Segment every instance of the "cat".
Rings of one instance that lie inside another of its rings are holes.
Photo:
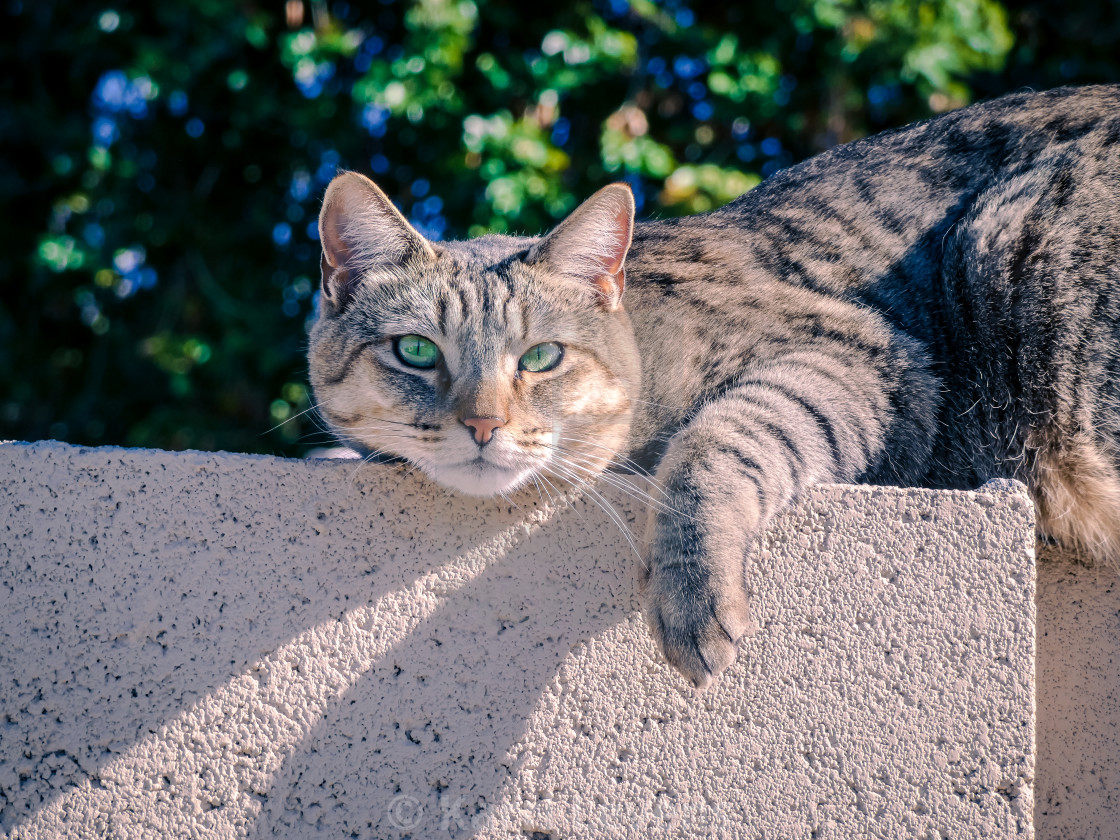
[[[642,541],[645,618],[667,661],[700,689],[730,665],[748,620],[743,575],[748,547],[767,522],[814,482],[854,482],[969,490],[992,478],[1022,479],[1036,502],[1039,535],[1075,547],[1089,559],[1120,564],[1120,85],[1013,94],[842,146],[775,174],[727,206],[699,216],[636,222],[634,200],[626,184],[605,185],[544,237],[483,236],[469,241],[428,242],[418,234],[375,184],[356,172],[340,173],[327,187],[320,217],[322,294],[310,341],[310,376],[321,413],[338,437],[361,450],[406,458],[437,482],[462,493],[493,496],[533,481],[580,483],[609,468],[652,472],[658,491]]]

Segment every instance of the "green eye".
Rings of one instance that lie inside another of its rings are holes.
[[[557,366],[563,357],[563,349],[561,345],[555,342],[546,342],[533,347],[521,356],[519,360],[519,369],[534,372],[543,372],[551,370]]]
[[[407,365],[418,368],[433,368],[439,360],[441,355],[437,346],[431,341],[419,335],[411,334],[396,338],[394,345],[395,353],[401,361]]]

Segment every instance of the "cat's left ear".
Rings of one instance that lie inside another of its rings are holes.
[[[635,211],[635,203],[629,186],[624,183],[615,183],[600,189],[576,209],[555,229],[531,248],[526,258],[527,264],[543,264],[553,271],[585,281],[593,286],[604,306],[612,310],[619,306],[625,285],[625,259],[632,241]]]

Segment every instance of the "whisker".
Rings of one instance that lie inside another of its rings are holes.
[[[577,468],[588,474],[602,479],[623,492],[632,499],[649,505],[659,512],[671,514],[695,521],[692,516],[671,506],[664,501],[656,498],[627,479],[623,474],[600,471],[590,466],[583,454],[570,451],[558,446],[552,446],[553,451],[561,453],[562,459],[570,468]],[[665,492],[658,484],[652,485],[664,496]]]
[[[653,497],[618,474],[614,473],[594,472],[586,466],[575,461],[569,457],[564,461],[570,468],[577,469],[593,478],[601,479],[622,492],[632,500],[645,505],[660,513],[673,515],[694,521],[692,516],[676,509]]]
[[[645,492],[641,489],[611,473],[593,473],[585,466],[574,462],[569,459],[569,465],[576,468],[581,469],[591,477],[599,478],[620,491],[634,501],[645,504],[659,512],[676,514],[680,513]]]
[[[545,495],[539,482],[536,475],[532,474],[530,477],[538,494],[538,498],[541,504],[546,504],[545,499]],[[551,497],[549,497],[548,507],[552,507]]]
[[[411,469],[408,470],[401,478],[402,481],[409,478],[417,471],[422,469],[420,462],[408,461],[411,465]]]
[[[590,454],[577,449],[562,446],[559,444],[551,444],[553,448],[568,455],[581,457],[589,463],[592,463]],[[664,492],[656,482],[655,477],[646,472],[642,471],[641,473],[635,473],[654,482],[653,485],[658,491]],[[609,459],[600,471],[605,473],[609,471],[612,475],[621,476],[624,474],[617,471],[610,471],[610,462]],[[577,439],[561,438],[561,440],[568,440],[582,442]],[[603,447],[605,450],[610,451],[608,447]],[[589,444],[596,445],[592,442],[588,441]]]
[[[596,441],[567,436],[558,437],[556,441],[563,441],[577,443],[581,443],[599,448],[612,453],[612,459],[618,459],[621,463],[633,468],[633,471],[645,476],[652,478],[652,474],[639,464],[628,457],[620,453],[616,452],[610,447]]]
[[[352,486],[360,470],[364,467],[369,465],[371,460],[376,453],[371,453],[361,458],[350,476],[349,482]]]
[[[511,505],[519,511],[523,512],[523,508],[515,502],[512,499],[506,491],[500,491],[498,495],[506,502]]]
[[[548,505],[551,507],[555,507],[555,503],[551,494],[543,488],[538,478],[538,473],[532,473],[531,477],[535,486],[537,489],[538,495],[543,504],[546,495],[548,499]]]
[[[563,491],[555,486],[543,472],[536,473],[545,484],[549,486],[566,505],[576,514],[578,518],[582,520],[582,514]]]
[[[557,474],[580,487],[589,494],[591,499],[602,509],[623,534],[635,555],[644,562],[640,552],[635,543],[631,532],[619,513],[610,504],[588,481],[584,480],[581,476],[564,465],[553,462],[549,465]]]
[[[290,422],[296,420],[300,417],[309,412],[316,411],[322,403],[319,402],[314,404],[294,415],[291,415],[267,430],[261,433],[261,436],[269,434]]]

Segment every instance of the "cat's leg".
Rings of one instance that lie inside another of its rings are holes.
[[[935,427],[939,392],[921,354],[893,342],[889,347],[800,352],[750,370],[735,385],[707,403],[672,439],[656,473],[664,494],[665,507],[652,515],[646,531],[642,582],[647,621],[668,662],[701,689],[735,659],[735,644],[747,627],[747,604],[744,585],[745,557],[753,539],[771,517],[814,482],[851,481],[872,472],[891,479],[892,473],[881,466],[886,460],[903,471],[894,481],[916,481],[925,467]]]

